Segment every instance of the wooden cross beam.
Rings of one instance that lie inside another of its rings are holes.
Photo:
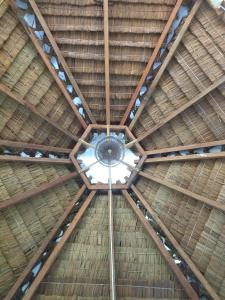
[[[163,244],[160,240],[160,239],[152,227],[146,219],[140,209],[138,208],[133,200],[127,191],[122,191],[123,194],[126,199],[132,208],[137,217],[144,227],[148,234],[154,242],[156,246],[165,260],[167,264],[175,275],[186,293],[189,297],[190,299],[195,300],[199,299],[199,297],[198,296],[181,271],[175,263],[169,253],[165,249]]]
[[[71,160],[70,159],[56,158],[31,157],[24,157],[13,155],[0,155],[0,161],[11,162],[19,162],[36,163],[59,164],[64,164],[68,165],[73,164]]]
[[[164,233],[173,246],[176,250],[186,262],[191,270],[195,275],[196,277],[201,283],[213,300],[220,300],[220,298],[215,291],[212,286],[211,286],[197,267],[186,253],[167,228],[166,226],[161,220],[158,215],[148,203],[139,190],[133,185],[130,187],[145,208],[151,215],[153,217],[157,224]]]

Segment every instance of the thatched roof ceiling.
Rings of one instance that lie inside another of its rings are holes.
[[[24,299],[9,296],[25,271],[41,261],[37,254],[45,242],[51,249],[49,236],[70,205],[73,214],[77,212],[73,205],[74,197],[82,192],[84,198],[88,195],[81,178],[76,173],[69,156],[70,151],[78,142],[90,122],[94,120],[99,124],[106,124],[106,110],[110,112],[112,125],[120,124],[142,77],[178,2],[174,0],[110,0],[108,10],[110,107],[106,107],[105,87],[107,83],[105,77],[104,0],[31,0],[27,1],[1,0],[0,5],[0,299]],[[135,188],[165,226],[181,250],[189,267],[183,271],[199,294],[214,292],[219,299],[225,299],[225,141],[225,33],[223,9],[216,11],[205,0],[179,1],[184,5],[191,4],[189,16],[195,3],[200,3],[179,41],[182,29],[188,17],[183,19],[175,33],[175,39],[166,46],[165,56],[154,74],[158,79],[157,84],[139,99],[144,108],[133,112],[137,114],[133,121],[127,118],[124,124],[128,126],[148,157],[132,183],[135,187],[127,190],[141,208]],[[93,299],[110,299],[109,244],[108,195],[99,189],[66,242],[54,263],[35,290],[33,298],[38,300]],[[124,193],[113,191],[114,249],[117,299],[188,299],[187,292],[182,284],[173,273],[167,260],[146,232],[141,221],[128,204]],[[18,6],[34,1],[47,27],[43,28],[36,24],[33,30],[24,23],[24,10],[18,11]],[[56,53],[49,59],[48,53],[43,51],[42,39],[37,37],[44,28],[44,35],[49,28],[52,38],[50,44]],[[189,263],[190,260],[203,280],[196,288],[193,277],[188,272],[194,269]],[[62,67],[66,80],[59,79],[57,71]],[[59,68],[54,67],[53,56],[60,62]],[[175,247],[170,239],[169,250],[175,253]],[[63,83],[70,79],[72,91]],[[162,229],[158,234],[166,247]],[[145,210],[141,209],[147,221],[151,219]],[[64,227],[72,223],[74,214],[69,219]],[[162,68],[171,52],[171,57],[167,64]],[[52,45],[56,42],[58,53]]]

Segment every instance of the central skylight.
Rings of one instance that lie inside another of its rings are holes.
[[[131,150],[125,146],[125,137],[124,133],[111,132],[109,136],[104,132],[98,133],[95,132],[92,137],[90,143],[91,146],[87,148],[81,153],[78,154],[77,159],[82,163],[80,165],[83,169],[89,167],[89,171],[85,172],[87,176],[92,184],[100,183],[107,184],[109,181],[109,175],[111,172],[111,178],[112,184],[120,183],[124,184],[130,176],[133,168],[135,168],[137,160],[140,158]]]

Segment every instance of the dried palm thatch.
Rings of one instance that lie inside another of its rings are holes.
[[[11,206],[0,213],[0,257],[1,275],[0,294],[3,296],[12,285],[16,279],[21,273],[59,217],[63,212],[76,193],[79,187],[73,179],[64,184],[54,188],[38,196],[33,197],[25,202],[17,205]],[[11,196],[31,189],[68,173],[67,167],[59,166],[54,167],[47,165],[39,166],[30,164],[14,163],[1,163],[0,167],[1,179],[0,183],[1,191],[1,201],[6,201]]]

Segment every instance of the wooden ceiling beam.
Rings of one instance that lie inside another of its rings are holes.
[[[166,154],[165,153],[177,152],[187,150],[192,150],[202,148],[208,148],[216,146],[221,146],[225,145],[225,140],[219,140],[217,141],[209,142],[193,144],[191,145],[185,145],[173,147],[167,148],[156,149],[150,150],[146,150],[144,155]]]
[[[3,146],[15,149],[25,149],[41,151],[46,152],[52,152],[56,153],[69,154],[72,150],[73,149],[64,148],[60,147],[48,146],[40,144],[29,143],[25,142],[19,142],[15,141],[5,140],[0,139],[0,146]]]
[[[76,172],[73,172],[66,175],[62,176],[61,176],[54,180],[43,184],[30,190],[26,191],[22,193],[17,194],[14,196],[1,202],[0,203],[0,210],[4,209],[12,205],[14,205],[23,202],[29,198],[40,195],[42,193],[47,191],[52,188],[62,184],[68,181],[73,178],[77,177],[80,174]]]
[[[186,293],[190,299],[195,300],[199,299],[198,295],[196,293],[183,274],[179,268],[175,263],[170,255],[166,250],[163,244],[158,236],[152,227],[146,219],[141,211],[137,206],[127,191],[122,191],[123,194],[126,199],[132,208],[137,217],[144,227],[150,237],[154,242],[156,246],[165,260],[167,264],[174,274]]]
[[[167,180],[165,179],[161,179],[151,175],[142,171],[140,171],[139,174],[141,176],[152,181],[157,183],[184,195],[194,199],[208,205],[209,206],[220,210],[224,212],[225,212],[225,204],[222,204],[222,203],[215,200],[211,200],[205,197],[195,193],[187,189],[181,187],[175,184],[171,183]]]
[[[125,125],[127,119],[133,107],[141,89],[155,61],[157,57],[165,39],[170,29],[172,24],[176,17],[177,13],[179,10],[183,2],[183,0],[177,0],[176,4],[173,9],[167,22],[160,37],[152,54],[150,57],[136,88],[134,92],[131,97],[129,104],[126,109],[125,113],[120,123],[120,125]]]
[[[212,84],[206,88],[196,96],[192,99],[174,111],[168,116],[164,118],[163,119],[163,120],[139,136],[137,139],[139,142],[147,137],[148,137],[157,130],[169,122],[177,116],[192,106],[196,104],[211,92],[215,90],[217,88],[222,84],[225,83],[225,76],[222,76],[221,78],[217,80]]]
[[[64,58],[50,30],[49,29],[47,24],[39,9],[37,4],[36,4],[35,0],[28,0],[35,14],[45,33],[48,39],[58,58],[59,62],[62,66],[72,85],[75,91],[81,100],[84,108],[88,116],[92,123],[96,123],[96,122],[82,93],[79,88],[77,83]],[[65,88],[62,89],[63,93],[67,100],[70,105],[75,112],[76,116],[80,119],[80,115],[79,112],[74,110],[74,106],[72,102],[71,103],[71,98]]]
[[[173,246],[176,250],[178,252],[188,265],[191,270],[195,275],[197,279],[201,282],[202,285],[211,297],[212,299],[216,300],[220,300],[220,298],[217,294],[213,288],[205,278],[198,268],[193,262],[180,245],[171,233],[167,228],[166,226],[161,220],[158,215],[148,203],[141,193],[136,187],[136,186],[132,185],[131,188],[142,204],[151,215],[153,217],[157,224],[164,233]]]
[[[0,83],[0,91],[2,92],[13,100],[15,101],[26,108],[31,112],[33,113],[61,132],[63,133],[71,139],[77,141],[78,141],[79,138],[71,133],[64,129],[55,122],[50,119],[50,118],[46,116],[41,114],[34,105],[26,101],[20,96],[11,91],[8,87]]]
[[[150,99],[150,98],[152,94],[155,90],[163,74],[171,60],[179,45],[191,22],[198,10],[201,5],[203,0],[196,0],[194,5],[191,11],[187,17],[176,38],[169,51],[169,52],[159,70],[152,83],[150,86],[148,91],[142,100],[141,104],[136,113],[134,118],[131,122],[128,129],[132,130],[136,122],[140,116],[144,108]]]
[[[25,157],[14,155],[0,155],[0,161],[7,162],[17,162],[34,163],[40,163],[57,164],[73,164],[71,160],[70,159],[56,158],[35,157]]]
[[[48,272],[60,253],[66,243],[74,230],[90,204],[96,192],[92,191],[88,196],[76,215],[68,228],[65,232],[61,239],[56,245],[52,252],[48,258],[40,271],[33,282],[31,286],[25,295],[24,294],[23,300],[31,300],[41,282],[44,278],[47,273]]]
[[[186,161],[201,160],[214,159],[225,158],[225,152],[219,152],[217,153],[205,153],[199,154],[181,155],[175,156],[161,157],[149,158],[145,160],[145,163],[160,163],[167,162],[182,161]]]
[[[111,106],[110,95],[110,84],[109,57],[109,23],[108,0],[104,0],[103,4],[104,8],[104,51],[105,71],[105,90],[106,110],[106,124],[109,125],[110,125],[111,121],[111,109],[110,104]]]
[[[14,298],[15,297],[18,290],[34,267],[37,264],[43,253],[62,225],[78,201],[80,199],[86,188],[84,184],[79,190],[76,195],[74,199],[71,201],[63,214],[58,220],[47,236],[42,243],[35,254],[34,255],[27,266],[18,278],[4,299],[5,300],[10,300]]]

